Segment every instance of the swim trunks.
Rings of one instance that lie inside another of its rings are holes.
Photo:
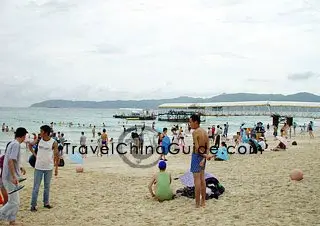
[[[191,162],[191,166],[190,171],[193,173],[198,173],[205,169],[206,161],[205,159],[205,162],[203,168],[202,166],[201,168],[200,163],[203,159],[203,158],[200,154],[196,153],[192,153]]]

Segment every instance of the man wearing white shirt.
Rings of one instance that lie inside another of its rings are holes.
[[[58,167],[59,157],[58,146],[57,141],[50,137],[51,128],[47,125],[43,125],[40,129],[41,140],[39,141],[34,173],[34,182],[32,194],[31,207],[31,211],[33,212],[37,211],[37,201],[40,185],[41,185],[42,177],[44,178],[44,188],[43,199],[44,207],[51,210],[52,206],[50,204],[49,199],[50,187],[53,170],[55,167],[55,176],[59,175],[58,174]]]

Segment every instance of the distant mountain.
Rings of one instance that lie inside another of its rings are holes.
[[[227,102],[250,101],[285,101],[308,102],[320,102],[320,96],[315,95],[310,93],[302,92],[301,93],[291,94],[293,95],[271,94],[265,94],[243,93],[227,94],[223,94],[209,98],[196,98],[184,96],[176,98],[169,99],[147,100],[127,100],[105,101],[98,102],[94,101],[81,101],[59,100],[49,100],[38,103],[33,104],[29,107],[36,107],[59,108],[109,108],[113,109],[120,108],[143,108],[156,109],[160,105],[164,103],[194,103],[217,102]]]
[[[263,94],[245,93],[227,94],[223,94],[210,98],[208,98],[207,102],[228,102],[249,101],[286,101],[307,102],[320,102],[320,96],[315,95],[310,93],[302,92],[301,93],[291,94],[293,95],[272,94]]]

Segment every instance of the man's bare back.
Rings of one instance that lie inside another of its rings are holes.
[[[104,132],[101,136],[102,141],[107,141],[107,134],[105,133]]]
[[[194,149],[193,153],[191,157],[191,166],[190,170],[193,174],[194,176],[195,192],[195,196],[196,206],[197,208],[201,206],[205,208],[206,189],[206,185],[204,173],[205,168],[206,160],[210,160],[211,157],[208,154],[210,148],[209,145],[209,138],[207,132],[203,129],[198,126],[200,125],[194,125],[194,123],[192,120],[192,127],[196,127],[193,133]]]
[[[209,146],[209,138],[207,132],[203,129],[199,127],[193,132],[194,150],[195,153],[204,154],[208,154]]]

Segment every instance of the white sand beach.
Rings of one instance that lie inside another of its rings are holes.
[[[119,156],[90,157],[85,160],[85,173],[75,173],[76,165],[67,163],[65,167],[60,168],[59,176],[53,179],[51,190],[51,204],[55,207],[51,210],[43,209],[42,204],[43,186],[40,190],[38,201],[38,212],[30,212],[30,201],[33,182],[33,169],[25,163],[27,170],[27,176],[26,187],[20,192],[21,200],[21,208],[18,214],[18,220],[23,222],[27,225],[183,225],[305,225],[320,225],[320,197],[318,193],[320,189],[320,150],[319,146],[320,140],[318,136],[312,140],[306,135],[295,139],[298,143],[297,147],[290,145],[288,151],[278,152],[266,151],[262,154],[244,155],[232,155],[230,160],[225,162],[212,161],[208,162],[206,171],[215,174],[226,189],[225,193],[217,200],[213,199],[208,200],[205,208],[195,209],[194,200],[186,197],[179,197],[172,201],[160,203],[150,198],[147,186],[153,173],[157,171],[156,167],[148,169],[137,169],[131,168],[123,162]],[[190,169],[190,155],[177,155],[168,157],[168,171],[172,173],[173,178],[181,175]],[[300,168],[304,173],[304,178],[301,182],[290,181],[289,174],[293,168]],[[174,191],[183,187],[179,180],[173,180],[172,187]],[[269,143],[271,147],[275,144],[271,137]]]

